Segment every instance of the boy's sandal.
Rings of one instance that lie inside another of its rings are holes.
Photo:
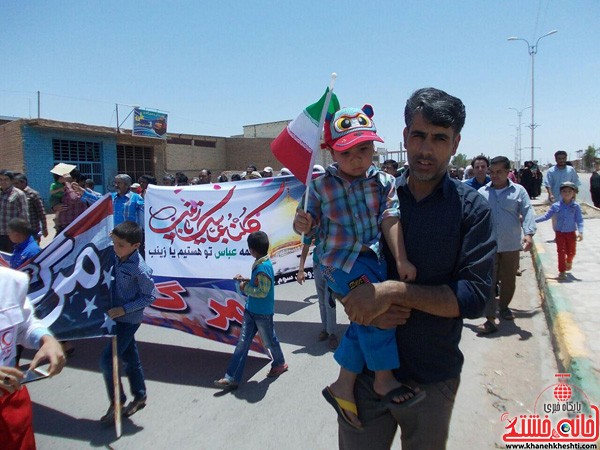
[[[144,397],[140,399],[135,399],[130,402],[124,410],[123,414],[126,418],[131,416],[142,409],[145,408],[147,399],[148,398]]]
[[[426,391],[416,390],[407,385],[404,384],[399,387],[392,390],[380,398],[381,404],[387,409],[402,409],[413,405],[423,400],[426,396]],[[397,396],[405,399],[404,400],[396,401]]]
[[[272,367],[266,376],[270,378],[278,377],[279,376],[285,372],[288,371],[288,365],[289,364],[285,363],[283,365],[275,367]]]
[[[346,414],[345,411],[352,413],[357,416],[358,416],[356,404],[347,400],[335,396],[329,387],[327,387],[322,390],[322,394],[328,403],[334,408],[338,415],[340,417],[350,426],[362,432],[363,428],[353,423]]]
[[[234,390],[238,388],[238,384],[232,381],[227,380],[226,378],[221,378],[223,379],[216,380],[212,383],[217,387],[227,391]]]

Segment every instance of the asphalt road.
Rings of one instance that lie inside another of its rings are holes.
[[[76,349],[63,373],[54,378],[32,383],[29,387],[34,406],[36,438],[39,449],[109,448],[114,449],[231,449],[337,449],[337,430],[336,415],[320,394],[321,389],[335,379],[338,369],[325,342],[315,342],[320,329],[318,307],[312,281],[304,285],[290,284],[276,288],[276,329],[291,370],[275,380],[266,378],[270,361],[257,355],[250,357],[245,371],[246,382],[236,391],[224,394],[212,387],[212,381],[224,374],[232,348],[176,331],[143,325],[137,335],[148,386],[148,407],[123,422],[123,436],[117,440],[113,428],[102,426],[97,420],[104,414],[108,403],[98,365],[99,355],[107,340],[99,339],[76,342]],[[474,449],[503,448],[501,437],[504,425],[500,416],[506,411],[513,417],[531,410],[538,394],[555,381],[556,365],[529,254],[522,254],[523,275],[519,277],[514,302],[516,322],[503,322],[499,332],[488,337],[476,337],[474,328],[481,320],[467,321],[463,330],[462,347],[466,360],[451,427],[448,449]],[[339,322],[348,324],[342,310],[338,309]]]

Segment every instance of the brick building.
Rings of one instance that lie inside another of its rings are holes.
[[[231,137],[205,136],[169,133],[166,139],[156,139],[131,135],[129,129],[117,132],[114,128],[42,119],[20,119],[4,118],[0,123],[0,168],[21,172],[28,176],[30,186],[39,192],[48,206],[48,190],[53,179],[49,171],[56,163],[63,162],[77,165],[82,174],[95,181],[97,191],[104,193],[111,189],[114,176],[119,173],[128,173],[135,181],[141,174],[150,174],[160,180],[165,173],[183,172],[190,178],[195,177],[202,168],[210,169],[215,179],[221,172],[244,171],[248,164],[255,164],[260,170],[267,165],[279,170],[282,165],[274,158],[270,150],[270,143],[289,122],[285,121],[244,126],[244,135]]]

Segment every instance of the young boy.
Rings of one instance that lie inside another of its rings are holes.
[[[399,206],[394,177],[373,167],[374,141],[384,142],[376,133],[376,128],[372,120],[373,108],[366,104],[361,110],[356,108],[343,108],[325,121],[325,141],[335,163],[320,177],[312,181],[309,192],[307,213],[302,212],[303,201],[299,205],[294,223],[295,231],[312,236],[318,228],[320,243],[318,253],[321,258],[322,270],[332,291],[342,298],[353,288],[361,284],[382,281],[387,277],[386,265],[380,252],[380,240],[382,232],[394,257],[402,281],[413,281],[416,276],[416,268],[407,260],[399,217]],[[384,407],[393,404],[407,406],[423,398],[424,393],[417,392],[397,381],[391,370],[400,367],[394,329],[383,330],[373,326],[368,327],[351,323],[334,356],[341,367],[338,379],[321,393],[345,422],[356,428],[361,428],[354,399],[354,383],[358,374],[362,372],[365,365],[376,374],[373,389],[380,397]]]
[[[572,270],[572,264],[576,251],[576,241],[581,241],[583,238],[583,219],[581,209],[579,205],[575,200],[578,189],[575,183],[567,181],[560,184],[560,192],[561,200],[552,205],[545,215],[536,218],[534,222],[541,222],[547,220],[556,215],[555,238],[558,256],[558,267],[559,273],[558,278],[564,280],[567,276],[566,272]]]
[[[240,275],[236,275],[235,279],[240,281],[240,290],[248,296],[246,303],[242,326],[238,342],[224,377],[214,381],[214,385],[225,390],[232,390],[237,389],[242,377],[248,352],[255,334],[259,333],[266,347],[270,350],[273,361],[267,377],[277,377],[288,370],[280,344],[275,333],[273,322],[274,310],[274,273],[271,261],[268,256],[269,242],[268,235],[260,230],[249,234],[247,241],[250,254],[256,259],[252,266],[251,279],[245,279]]]
[[[15,244],[14,250],[9,262],[10,267],[17,270],[23,263],[39,254],[41,250],[37,242],[33,237],[32,230],[28,221],[21,218],[13,218],[8,223],[8,236],[11,242]]]
[[[113,269],[114,280],[112,286],[112,307],[107,314],[116,321],[117,352],[119,357],[125,365],[125,371],[130,384],[131,393],[135,397],[124,410],[124,416],[129,417],[146,406],[146,389],[143,371],[134,335],[143,320],[143,309],[153,303],[157,294],[154,283],[151,277],[152,272],[138,252],[144,232],[136,222],[125,221],[114,228],[111,234],[116,257]],[[112,346],[109,342],[101,356],[100,365],[109,398],[111,403],[106,413],[100,420],[104,423],[109,423],[114,420],[114,402]],[[121,404],[125,405],[126,397],[121,384],[120,389]]]

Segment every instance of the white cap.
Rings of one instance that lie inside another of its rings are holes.
[[[292,175],[291,171],[285,167],[280,170],[280,176],[283,175]]]
[[[263,171],[264,172],[274,173],[273,172],[273,168],[269,166],[268,166],[264,168]]]
[[[322,165],[316,164],[313,167],[313,172],[318,173],[324,173],[325,171],[325,170]]]

